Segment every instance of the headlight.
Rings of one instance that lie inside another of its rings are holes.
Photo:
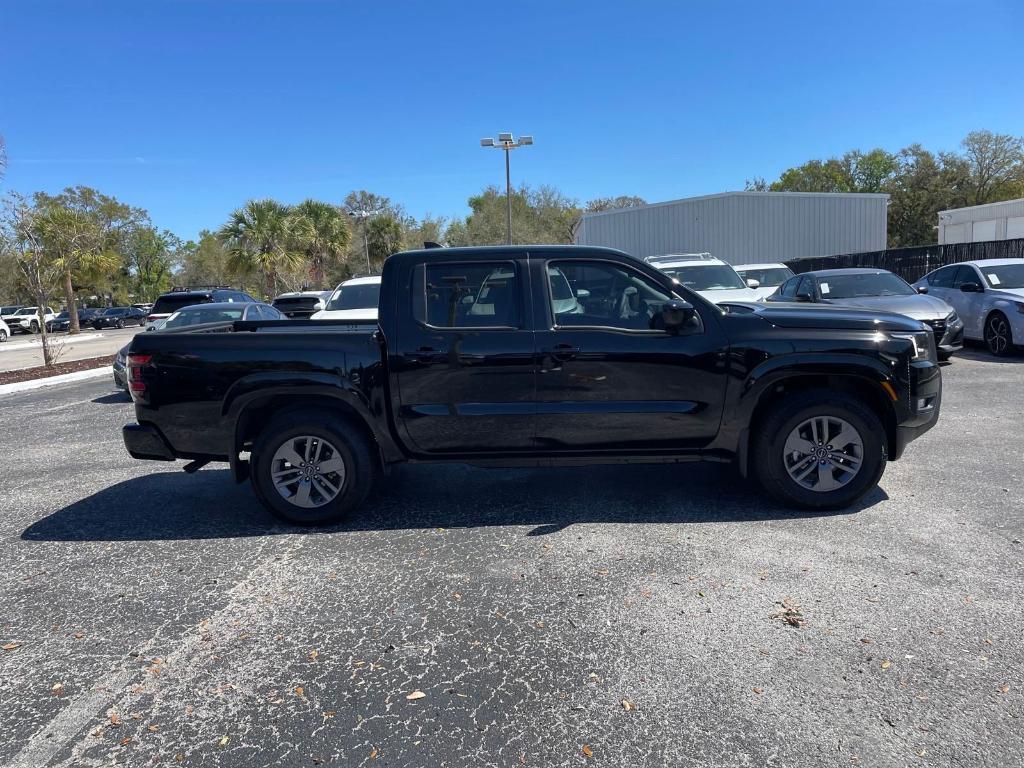
[[[946,323],[951,324],[957,322],[959,319],[957,313],[953,310],[946,318]]]
[[[911,341],[913,345],[913,360],[927,360],[931,358],[932,333],[925,331],[919,332],[890,332],[890,338],[903,339]]]

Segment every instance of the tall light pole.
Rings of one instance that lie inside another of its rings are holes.
[[[382,212],[379,210],[370,210],[360,209],[356,210],[348,211],[348,215],[355,219],[361,220],[363,225],[364,245],[364,252],[367,264],[367,271],[369,275],[372,272],[368,250],[368,241],[367,222],[373,216]]]
[[[507,220],[507,244],[512,245],[512,205],[510,175],[510,151],[516,148],[533,145],[533,136],[521,136],[517,142],[511,133],[499,133],[497,140],[490,138],[484,138],[480,140],[480,146],[502,149],[505,153]]]

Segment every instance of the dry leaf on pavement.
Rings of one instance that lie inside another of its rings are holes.
[[[219,739],[218,745],[222,747],[227,745],[228,744],[230,740],[229,736],[224,735],[220,740]]]
[[[629,699],[624,699],[621,701],[621,705],[625,711],[631,711],[636,707]]]
[[[591,748],[587,745],[583,745],[581,750],[583,755],[588,758],[593,757],[593,752]]]
[[[427,695],[419,689],[408,694],[406,697],[407,700],[415,700],[423,698]]]
[[[20,647],[20,643],[13,642],[9,642],[1,646],[3,650],[7,651],[11,651],[16,649]]]

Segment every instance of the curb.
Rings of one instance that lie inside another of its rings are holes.
[[[5,395],[78,381],[101,377],[107,375],[112,375],[110,365],[103,367],[74,372],[66,374],[0,385],[0,398]]]

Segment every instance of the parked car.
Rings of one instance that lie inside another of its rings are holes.
[[[281,294],[272,301],[272,306],[291,319],[306,319],[325,308],[328,301],[332,295],[332,291],[302,291],[300,292],[289,292]]]
[[[913,285],[946,301],[954,307],[964,323],[964,333],[966,338],[984,341],[990,352],[998,356],[1010,354],[1016,345],[1024,345],[1024,258],[969,261],[940,268],[928,274]]]
[[[12,331],[24,333],[40,333],[40,320],[37,307],[23,307],[8,318],[7,323]],[[56,316],[52,308],[46,307],[43,313],[43,322],[48,332],[51,328],[52,323]]]
[[[24,308],[24,305],[13,305],[11,306],[4,306],[0,307],[0,321],[5,322],[9,327],[12,323],[17,324],[12,319],[15,314],[20,310]]]
[[[104,311],[102,309],[82,308],[77,311],[79,325],[79,329],[88,327],[92,325],[92,320]],[[68,331],[70,328],[70,313],[66,310],[57,314],[51,326],[51,330],[56,331]]]
[[[233,302],[231,303],[223,302],[195,305],[183,308],[167,318],[163,326],[164,329],[177,329],[185,327],[213,323],[226,323],[238,321],[263,321],[288,319],[275,308],[262,302],[244,303]]]
[[[920,321],[929,327],[933,333],[939,359],[946,360],[963,347],[964,325],[953,308],[941,299],[921,293],[897,275],[885,270],[869,268],[849,268],[812,271],[792,277],[765,301],[819,303],[896,312]]]
[[[324,309],[313,314],[310,319],[317,320],[358,320],[366,322],[376,322],[378,315],[378,307],[380,294],[381,275],[352,278],[339,284],[328,300]]]
[[[150,313],[154,305],[153,303],[142,302],[144,303],[134,303],[130,305],[132,307],[144,311],[142,312]]]
[[[211,461],[229,461],[235,480],[251,479],[259,499],[274,515],[297,524],[334,522],[358,507],[383,467],[405,461],[478,463],[489,466],[539,466],[647,462],[707,461],[735,461],[743,474],[753,474],[772,497],[792,506],[813,510],[849,506],[876,486],[887,461],[899,459],[906,445],[936,424],[941,402],[941,375],[931,334],[923,323],[890,312],[823,306],[804,307],[759,303],[720,308],[651,266],[613,249],[571,246],[508,246],[419,250],[395,254],[385,261],[378,326],[355,332],[360,320],[207,325],[191,330],[136,334],[129,348],[126,371],[137,420],[122,429],[126,449],[135,459],[189,459],[188,473]],[[552,268],[565,277],[583,311],[561,311],[551,287]]]
[[[98,330],[111,327],[119,329],[132,325],[144,326],[147,321],[147,315],[143,311],[129,306],[108,308],[94,317],[91,322],[92,327]]]
[[[206,303],[222,302],[233,303],[250,303],[258,301],[245,292],[227,287],[205,288],[176,288],[158,297],[148,316],[148,321],[166,318],[183,307]]]
[[[6,322],[0,319],[0,343],[6,342],[10,335],[10,331],[9,327]]]
[[[112,366],[112,370],[114,385],[118,388],[127,391],[128,387],[126,376],[126,362],[129,345],[125,345],[116,353]]]
[[[758,297],[756,290],[759,286],[756,281],[744,281],[731,265],[706,253],[674,254],[648,257],[644,260],[660,269],[688,289],[696,292],[713,303],[741,301],[756,301]]]
[[[759,301],[772,294],[785,280],[794,275],[793,271],[783,263],[756,263],[752,264],[735,265],[734,269],[749,286],[752,280],[758,282],[758,287],[753,289]]]

